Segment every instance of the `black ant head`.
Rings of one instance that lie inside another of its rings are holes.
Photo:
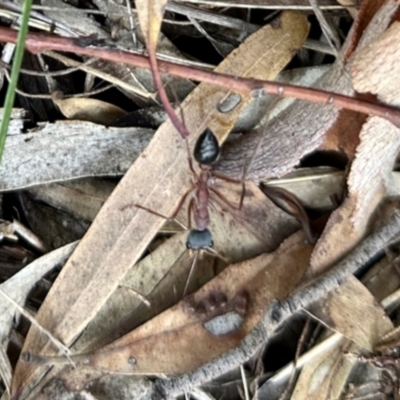
[[[187,239],[186,246],[188,249],[195,250],[200,250],[210,248],[214,247],[213,246],[213,241],[211,233],[208,229],[200,230],[192,229],[189,234]]]
[[[218,159],[220,152],[220,147],[218,142],[215,136],[211,130],[208,127],[199,137],[196,143],[194,150],[194,157],[196,161],[200,164],[209,165],[213,163]]]

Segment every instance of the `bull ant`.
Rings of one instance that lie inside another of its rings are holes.
[[[209,181],[212,176],[229,182],[240,183],[244,186],[242,182],[231,179],[225,176],[212,171],[212,165],[218,160],[220,153],[220,147],[217,139],[212,131],[207,128],[199,137],[196,142],[193,154],[195,161],[199,164],[200,171],[198,174],[193,167],[192,156],[188,156],[189,167],[194,177],[192,185],[182,197],[178,205],[173,213],[168,219],[174,219],[178,214],[189,194],[194,193],[188,205],[188,218],[189,232],[186,244],[187,250],[196,251],[183,294],[185,297],[199,252],[205,251],[222,258],[213,248],[213,240],[212,235],[208,227],[210,222],[209,207],[212,195],[213,194],[230,207],[235,208],[219,191],[209,185]],[[168,218],[154,211],[136,204],[137,207],[164,218]],[[243,205],[244,189],[240,199],[239,209]],[[195,227],[191,228],[192,219]]]

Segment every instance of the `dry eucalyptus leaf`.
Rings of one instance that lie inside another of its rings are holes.
[[[290,400],[302,400],[306,399],[313,400],[324,400],[340,398],[342,392],[348,376],[354,364],[354,361],[343,357],[343,353],[353,351],[360,348],[343,337],[335,349],[329,348],[303,367]]]
[[[263,120],[271,120],[276,117],[292,104],[296,100],[288,97],[276,101],[276,96],[267,94],[256,98],[242,111],[238,120],[233,129],[233,132],[244,132],[254,128],[259,123],[263,124]],[[302,68],[298,68],[290,70],[284,70],[276,77],[275,81],[285,83],[307,87],[311,87],[325,73],[330,69],[330,65],[322,65],[324,66]]]
[[[265,308],[271,300],[285,298],[294,288],[301,278],[308,265],[312,247],[306,243],[302,234],[298,233],[286,240],[276,252],[262,255],[249,261],[231,265],[215,278],[193,295],[185,298],[181,302],[115,342],[93,353],[71,357],[79,365],[91,366],[95,369],[124,373],[167,374],[181,374],[200,366],[236,346],[257,323],[263,315]]]
[[[149,142],[154,131],[141,128],[108,128],[88,122],[78,121],[56,121],[58,122],[41,124],[31,133],[14,135],[7,137],[3,158],[0,168],[0,190],[4,191],[20,189],[27,187],[46,183],[57,182],[89,176],[113,176],[123,174],[129,167],[134,159],[138,157]]]
[[[179,138],[168,120],[160,128],[147,148],[130,169],[103,207],[78,248],[58,277],[37,315],[38,320],[66,344],[70,345],[82,331],[114,291],[126,273],[136,262],[163,223],[163,219],[136,207],[136,203],[165,215],[171,215],[182,196],[189,188],[191,177],[187,162],[186,144]],[[218,71],[248,76],[254,74],[259,78],[273,78],[291,58],[295,49],[304,41],[308,31],[308,23],[304,15],[291,12],[281,14],[279,27],[266,26],[251,36],[218,67]],[[200,84],[181,105],[190,135],[188,144],[190,148],[207,125],[220,137],[226,136],[246,101],[242,101],[234,110],[220,113],[217,106],[230,96],[231,92]],[[40,377],[46,368],[18,363],[13,383],[13,394],[36,383],[34,377]],[[36,354],[54,352],[45,338],[30,330],[23,350]],[[57,315],[52,311],[57,303]]]
[[[93,2],[97,7],[101,11],[107,16],[106,23],[112,34],[112,39],[120,46],[127,49],[136,48],[142,49],[145,41],[140,29],[135,29],[139,24],[136,13],[129,13],[128,3],[125,2],[121,3],[115,0],[94,0]],[[121,79],[133,86],[137,87],[141,93],[147,92],[146,98],[140,97],[133,92],[127,90],[123,90],[125,95],[135,101],[138,105],[145,106],[154,105],[154,86],[151,71],[143,68],[136,68],[122,64],[111,63],[107,61],[98,60],[94,62],[93,66],[97,68]],[[168,84],[167,90],[171,99],[183,99],[194,89],[195,85],[191,80],[171,76],[163,78],[164,84]],[[171,59],[182,60],[184,57],[171,41],[166,38],[162,33],[160,33],[157,48],[157,54]],[[172,89],[170,93],[169,89],[170,85]]]
[[[26,300],[33,287],[37,284],[39,280],[53,269],[63,264],[76,247],[77,243],[73,243],[64,247],[47,254],[29,264],[23,269],[1,284],[0,289],[20,305],[24,306]],[[0,305],[0,375],[7,388],[11,388],[11,379],[12,369],[5,350],[8,344],[11,331],[13,327],[15,319],[19,317],[15,306],[3,299]]]
[[[55,103],[66,118],[74,120],[80,120],[87,121],[107,126],[112,124],[115,120],[124,116],[126,112],[120,108],[110,103],[107,103],[100,100],[89,98],[70,98],[64,99],[57,97],[60,96],[56,94],[52,96],[54,104]]]
[[[400,98],[399,94],[400,90],[397,84],[395,84],[396,78],[400,72],[400,67],[398,62],[400,55],[400,45],[397,39],[400,34],[400,22],[395,21],[386,31],[359,52],[358,51],[351,65],[351,74],[354,87],[357,91],[362,93],[369,92],[376,94],[382,102],[389,103],[394,106],[399,106],[400,102]]]
[[[10,392],[12,377],[12,367],[4,346],[0,343],[0,377],[2,382],[6,388],[6,393]]]
[[[11,115],[11,119],[8,126],[7,135],[10,136],[18,134],[24,129],[24,123],[28,118],[28,113],[26,110],[22,109],[18,109],[14,108],[12,111]],[[2,119],[3,113],[3,108],[0,108],[0,120]]]
[[[273,80],[292,57],[294,53],[306,39],[309,27],[307,20],[303,15],[292,12],[285,12],[271,24],[262,28],[247,38],[243,44],[229,55],[215,70],[217,72],[248,77]],[[241,112],[253,100],[248,96],[242,96],[233,92],[228,92],[221,96],[221,90],[209,85],[202,84],[203,90],[203,106],[200,110],[203,125],[211,129],[220,140],[224,139],[233,127]],[[208,111],[206,103],[212,102],[218,105],[213,114]],[[252,59],[250,54],[258,55]]]
[[[147,47],[149,52],[155,52],[160,31],[165,7],[167,0],[160,0],[156,1],[150,0],[136,0],[135,4],[141,29],[146,41]]]
[[[49,206],[44,203],[33,200],[25,193],[20,193],[21,204],[25,211],[27,216],[27,222],[32,229],[43,241],[48,249],[55,249],[81,239],[84,235],[89,227],[89,223],[65,212]]]
[[[309,309],[310,313],[334,331],[338,332],[350,339],[364,349],[371,351],[382,336],[389,332],[393,327],[392,323],[381,306],[376,301],[367,288],[355,277],[351,276],[336,290],[328,294],[327,298],[322,305],[315,305]]]
[[[387,250],[383,258],[378,261],[371,269],[369,269],[362,279],[363,284],[368,287],[369,290],[378,302],[382,302],[385,298],[396,291],[400,286],[400,276],[397,271],[400,260],[400,258],[397,254]],[[394,310],[394,306],[387,308],[385,304],[385,308],[389,315]]]
[[[29,293],[38,281],[51,270],[58,266],[63,264],[75,248],[78,243],[73,243],[49,253],[37,259],[6,281],[0,285],[0,289],[11,297],[16,302],[23,306]],[[16,313],[15,308],[9,303],[2,301],[0,307],[1,307],[0,318],[0,344],[4,346],[8,343],[9,336]]]
[[[108,34],[103,30],[98,22],[94,18],[90,18],[86,12],[61,0],[41,0],[41,5],[50,8],[43,10],[43,13],[55,21],[63,24],[71,30],[75,31],[78,36],[84,36],[95,35],[102,38],[108,37]],[[63,32],[64,36],[67,32]]]
[[[51,205],[56,208],[72,214],[77,218],[83,219],[87,221],[92,221],[95,217],[103,204],[115,188],[116,183],[104,179],[96,178],[84,178],[68,182],[50,184],[37,186],[27,190],[30,196],[36,199]]]
[[[351,16],[355,19],[357,16],[358,12],[357,7],[354,2],[353,0],[338,0],[338,3],[346,7],[347,10]]]
[[[335,208],[334,199],[339,199],[343,197],[345,184],[345,176],[344,172],[330,167],[313,167],[309,168],[299,168],[282,178],[270,180],[264,183],[272,187],[276,186],[288,190],[296,196],[304,206],[312,209],[327,210]]]

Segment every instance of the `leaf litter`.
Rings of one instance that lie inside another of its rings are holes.
[[[107,165],[99,153],[93,157],[91,149],[104,143],[100,135],[90,146],[86,134],[70,134],[74,154],[81,150],[75,169],[69,167],[73,159],[57,169],[57,155],[49,155],[55,166],[48,172],[39,164],[34,170],[29,159],[18,180],[6,165],[3,191],[57,181],[53,196],[34,188],[31,193],[85,220],[95,219],[85,236],[58,276],[35,316],[39,324],[71,349],[77,370],[63,364],[69,363],[33,325],[22,345],[21,358],[2,371],[2,377],[13,395],[22,398],[67,396],[74,391],[96,397],[96,390],[107,394],[119,382],[120,387],[131,387],[120,398],[136,393],[135,398],[145,398],[159,383],[136,377],[117,378],[119,373],[170,376],[181,375],[182,394],[187,388],[186,377],[236,348],[255,331],[265,312],[278,299],[282,301],[311,278],[326,271],[363,239],[373,227],[374,213],[383,198],[396,193],[396,174],[391,173],[398,152],[396,127],[376,117],[365,118],[329,105],[323,106],[296,101],[260,129],[263,139],[245,178],[257,183],[280,177],[294,170],[306,155],[318,150],[345,154],[351,164],[346,179],[348,191],[346,199],[340,179],[329,190],[337,199],[321,199],[311,188],[301,177],[282,179],[282,186],[294,179],[293,190],[310,210],[295,205],[305,221],[314,221],[337,206],[315,248],[307,243],[302,233],[292,234],[299,226],[295,219],[274,206],[253,183],[247,181],[243,208],[237,210],[219,202],[211,208],[211,227],[217,255],[200,258],[190,286],[191,295],[181,298],[193,257],[185,248],[186,232],[178,233],[165,241],[159,239],[148,246],[166,220],[136,206],[143,207],[169,217],[191,182],[185,143],[177,134],[170,121],[165,122],[155,134],[147,148],[136,146],[137,155],[125,151],[121,159],[114,155]],[[317,319],[357,344],[343,344],[325,366],[318,362],[310,365],[319,376],[316,382],[305,368],[291,397],[304,398],[330,398],[347,392],[346,380],[355,361],[344,358],[343,351],[359,354],[363,348],[373,352],[375,343],[393,327],[385,311],[374,303],[374,296],[353,277],[308,309]],[[356,90],[376,93],[382,101],[397,104],[390,72],[381,69],[381,64],[389,68],[395,57],[395,22],[386,30],[397,7],[396,1],[379,2],[371,9],[365,0],[357,14],[351,11],[356,21],[340,53],[340,58],[313,87],[354,95],[350,75]],[[273,79],[292,58],[308,35],[308,23],[304,15],[287,11],[277,19],[251,36],[215,69],[238,76]],[[251,99],[201,83],[182,103],[177,114],[189,132],[188,144],[191,149],[199,134],[208,126],[222,143]],[[255,150],[258,137],[250,133],[226,143],[218,170],[240,180]],[[135,162],[106,201],[115,183],[111,181],[99,196],[90,190],[91,203],[85,208],[78,205],[86,199],[78,185],[65,191],[64,180],[78,177],[120,175],[135,157]],[[137,2],[138,16],[150,30],[144,32],[150,54],[155,54],[161,22],[171,19],[171,14],[164,14],[164,3]],[[83,107],[93,121],[107,125],[124,112],[120,106],[88,99],[83,102],[71,98],[70,104],[78,111]],[[119,4],[110,15],[115,36],[144,43],[142,33],[130,31],[136,23],[136,18],[118,16]],[[90,126],[105,136],[115,133],[104,153],[132,135],[132,128],[104,130],[101,126],[72,120],[63,125],[76,124],[77,130]],[[238,204],[241,196],[241,186],[222,181],[214,184],[232,204]],[[79,41],[82,46],[108,46],[108,33],[95,23],[87,25],[102,35]],[[154,89],[148,78],[139,83],[140,91],[145,87],[149,96],[127,95],[142,106],[154,101]],[[32,129],[29,140],[41,144],[36,150],[38,159],[47,156],[48,145]],[[60,12],[51,14],[56,27],[65,29],[69,21]],[[215,31],[205,23],[200,31],[216,45]],[[188,226],[186,203],[175,218],[182,224]],[[377,72],[376,86],[357,83],[364,76],[374,76]],[[97,119],[90,107],[101,108],[100,118],[110,110],[114,114],[108,119]],[[128,76],[137,84],[143,77],[138,68]],[[173,99],[182,95],[173,89],[175,82],[166,86]],[[367,47],[355,51],[362,29],[365,35],[360,42]],[[121,77],[125,67],[108,64]],[[16,148],[27,152],[23,136]],[[218,376],[218,367],[201,383]],[[95,1],[100,10],[107,12],[105,2]],[[68,10],[63,5],[48,2],[47,6]],[[329,374],[320,388],[322,369]],[[10,333],[12,320],[1,325]],[[64,186],[63,200],[55,198]],[[68,111],[66,115],[73,119],[81,117]],[[62,123],[45,126],[53,131]],[[144,10],[149,5],[155,8],[147,15]],[[96,68],[107,69],[103,62],[98,62]],[[68,200],[68,192],[74,193],[75,201]],[[317,12],[320,24],[326,15]],[[21,164],[17,158],[14,163],[17,172]],[[111,373],[109,382],[104,379],[104,373]],[[95,81],[88,78],[85,89]],[[151,251],[140,260],[147,247]]]

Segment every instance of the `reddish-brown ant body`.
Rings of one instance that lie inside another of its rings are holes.
[[[195,172],[190,157],[189,162],[190,168],[196,178],[194,185],[195,189],[195,194],[189,204],[188,212],[190,225],[190,217],[193,208],[193,219],[197,229],[191,229],[186,244],[187,248],[197,250],[211,248],[213,245],[212,235],[208,229],[210,218],[208,208],[210,200],[210,195],[209,180],[212,175],[211,166],[218,158],[220,153],[220,148],[217,139],[210,129],[207,128],[200,136],[196,143],[194,151],[194,157],[200,168],[200,173],[198,176]]]
[[[194,192],[194,194],[188,205],[188,216],[189,234],[186,243],[187,249],[196,251],[184,291],[185,295],[197,258],[198,252],[204,250],[215,255],[216,251],[212,250],[213,244],[212,234],[208,228],[210,221],[209,209],[212,193],[230,207],[235,208],[223,195],[209,185],[210,178],[214,176],[220,179],[235,183],[242,183],[219,174],[212,172],[212,164],[218,160],[220,153],[220,147],[217,139],[211,130],[208,127],[199,137],[196,142],[193,153],[193,157],[198,164],[200,172],[196,172],[193,165],[192,158],[189,153],[188,159],[189,163],[189,167],[194,177],[193,183],[183,196],[175,210],[170,217],[166,217],[150,209],[137,205],[136,206],[149,212],[164,218],[174,219],[182,207],[188,195]],[[195,228],[191,228],[192,217]],[[241,206],[243,198],[242,193],[239,209]]]

